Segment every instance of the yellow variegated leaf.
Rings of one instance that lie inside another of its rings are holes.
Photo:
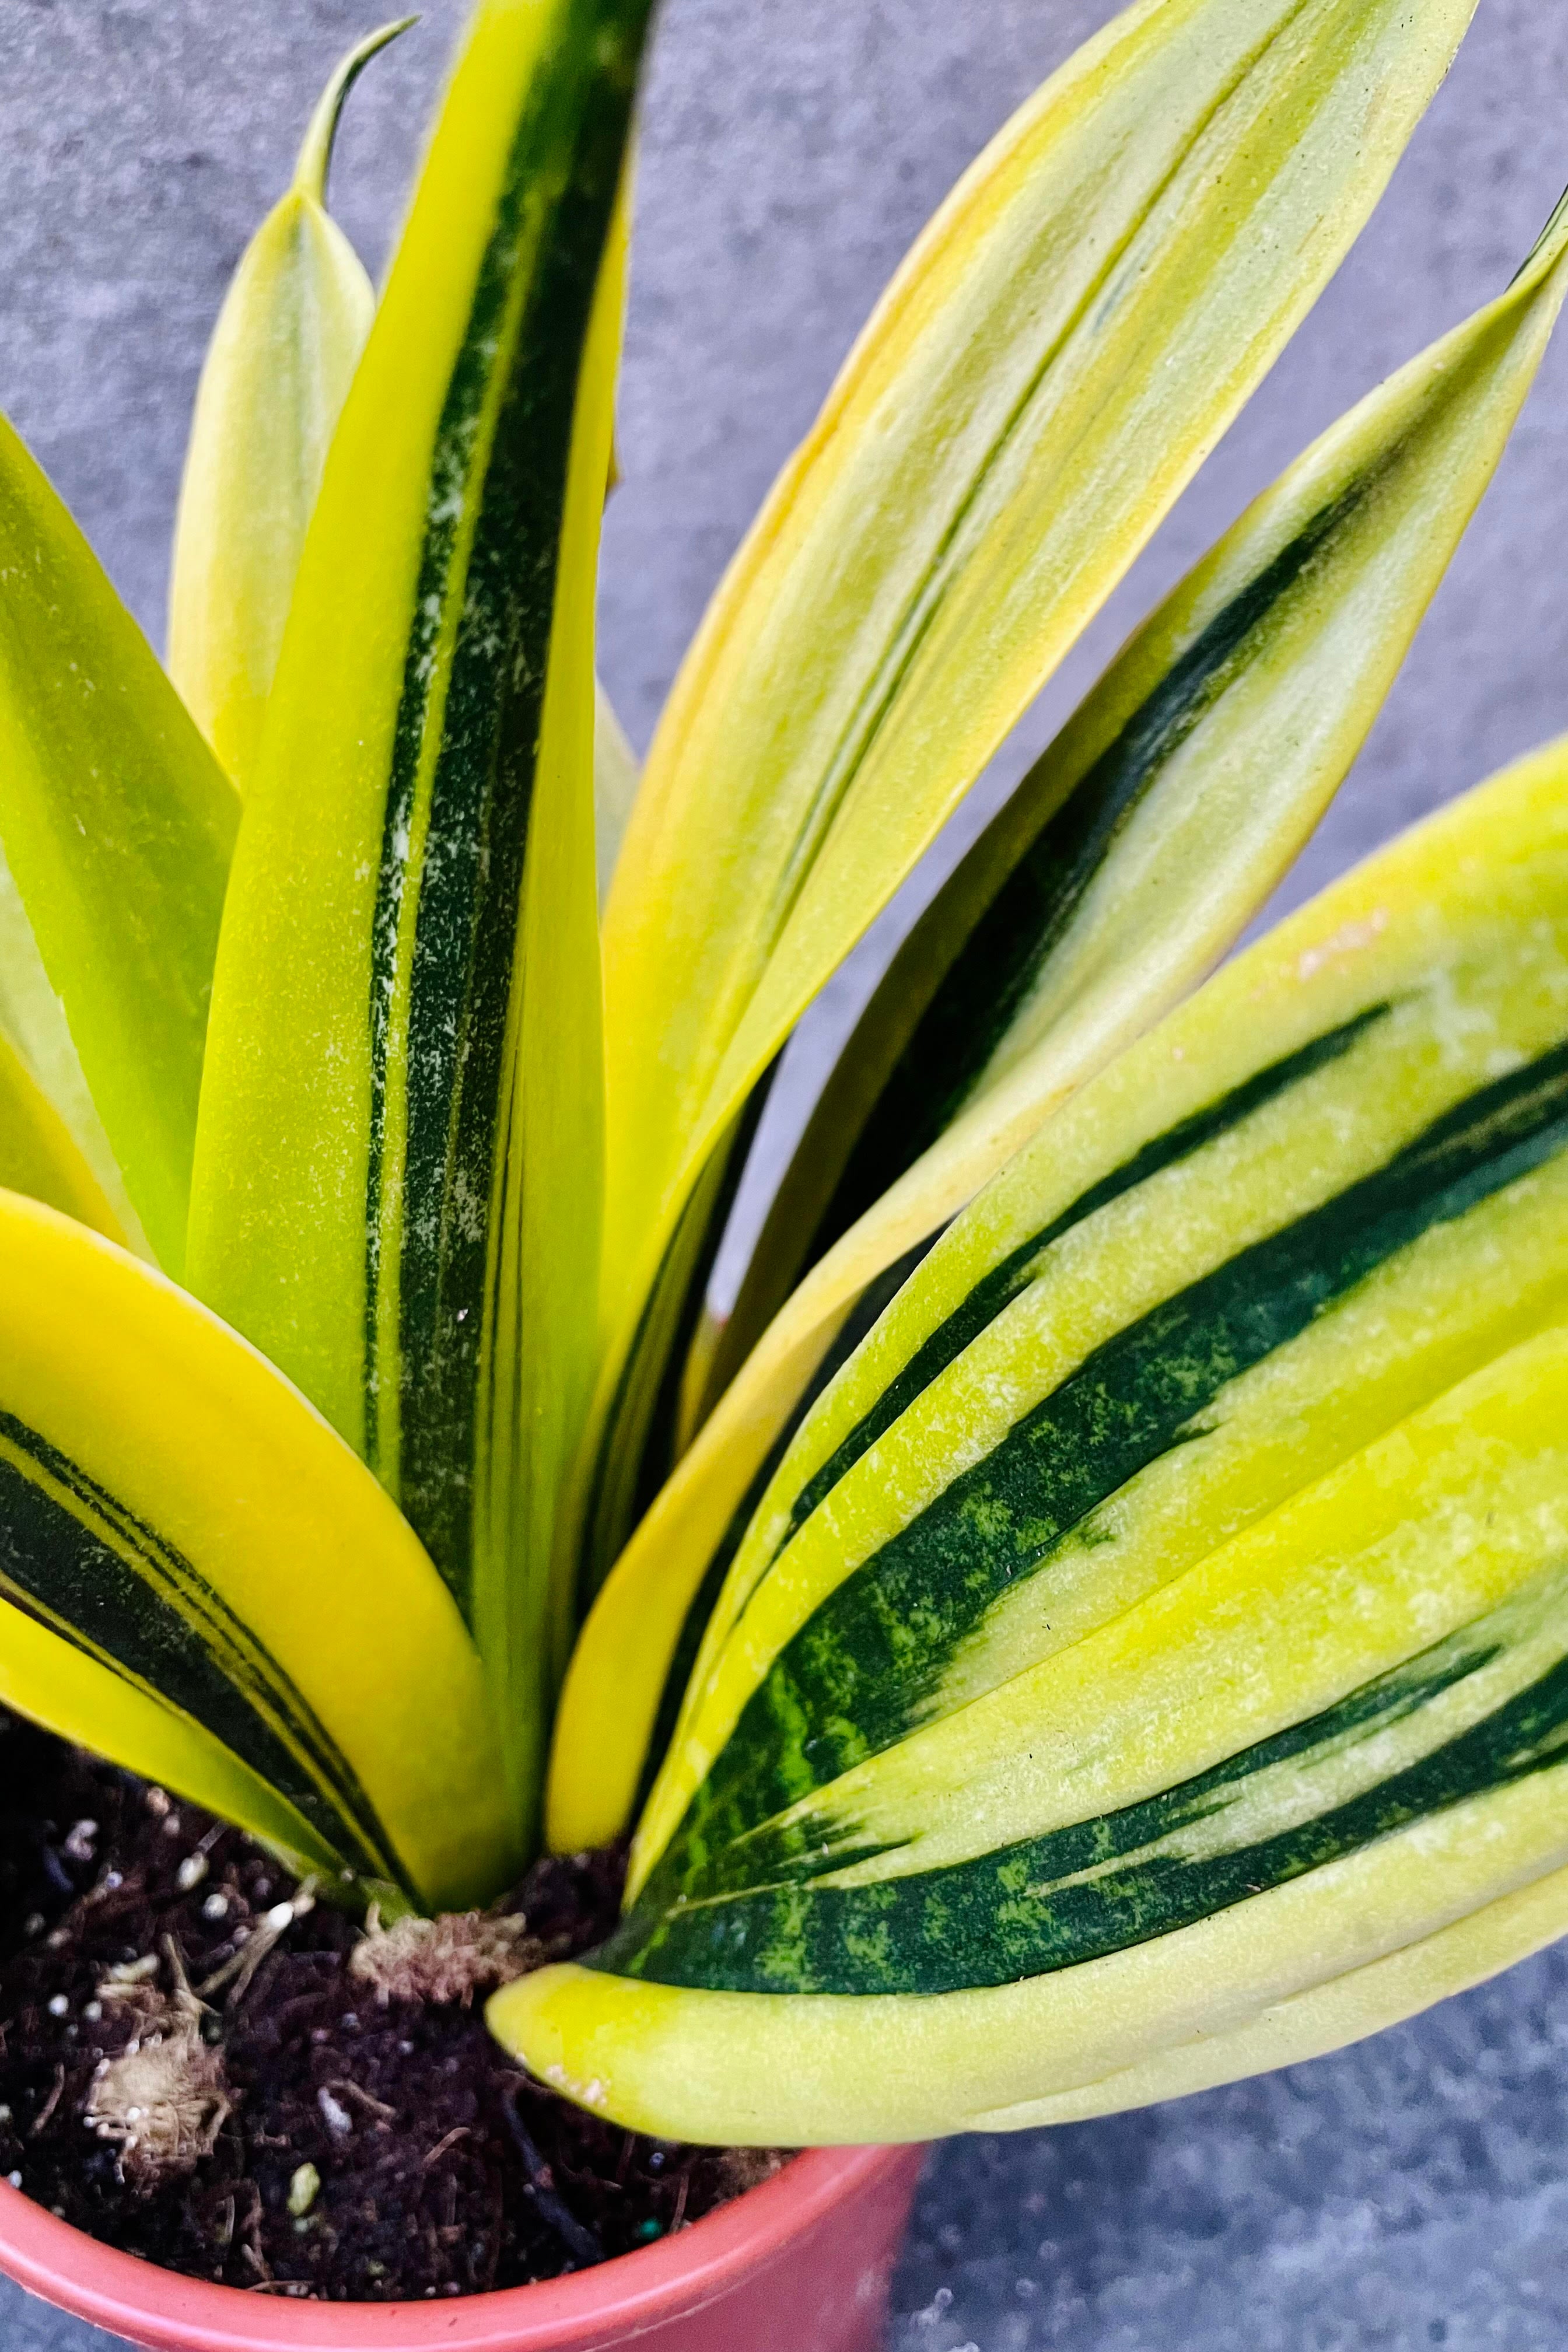
[[[1560,1936],[1568,1895],[1568,1869],[1529,1879],[1523,1885],[1412,1941],[1313,1985],[1250,2008],[1237,2021],[1194,2021],[1191,2012],[1173,2014],[1169,2034],[1149,2033],[1150,2054],[1037,2102],[1007,2102],[974,2119],[978,2130],[1006,2130],[1103,2115],[1173,2097],[1322,2055],[1398,2023],[1512,1967]]]
[[[47,1208],[0,1193],[0,1597],[49,1636],[5,1643],[7,1703],[137,1769],[153,1769],[262,1835],[312,1860],[392,1880],[426,1904],[488,1900],[515,1870],[521,1852],[507,1807],[500,1744],[478,1655],[428,1557],[372,1476],[299,1393],[251,1348],[162,1276]]]
[[[594,825],[594,598],[622,302],[626,220],[618,197],[649,0],[484,0],[447,96],[405,233],[330,455],[307,541],[226,913],[201,1118],[190,1252],[192,1285],[291,1375],[371,1465],[425,1541],[473,1631],[494,1682],[518,1820],[533,1814],[550,1707],[572,1634],[574,1589],[553,1566],[556,1504],[593,1382],[603,1094]]]
[[[1474,1974],[1479,1934],[1441,1942],[1457,1921],[1556,1882],[1556,1897],[1523,1909],[1542,1939],[1568,1923],[1568,740],[1396,843],[1278,930],[1079,1093],[948,1232],[805,1420],[745,1534],[679,1736],[637,1832],[626,1919],[588,1963],[509,1992],[491,2017],[527,2063],[618,2122],[711,2139],[876,2140],[1089,2112],[1270,2061],[1270,2021],[1306,1995],[1296,2053],[1356,2032],[1363,1995],[1326,1989],[1412,1952],[1384,1980],[1418,2004]]]
[[[1386,1162],[1394,1192],[1417,1181],[1403,1153],[1449,1118],[1474,1122],[1478,1199],[1520,1142],[1511,1101],[1518,1093],[1531,1166],[1559,1148],[1555,1065],[1536,1066],[1568,1034],[1568,743],[1535,756],[1366,862],[1234,964],[1065,1105],[943,1236],[802,1424],[748,1528],[710,1624],[683,1729],[638,1836],[645,1863],[657,1853],[743,1706],[765,1620],[777,1622],[780,1648],[849,1569],[838,1548],[852,1492],[870,1512],[860,1558],[921,1512],[1012,1427],[1025,1389],[1027,1412],[1124,1325],[1140,1349],[1155,1348],[1161,1304],[1231,1268],[1252,1299],[1253,1338],[1271,1337],[1273,1262],[1247,1255],[1276,1233],[1285,1273],[1315,1288],[1310,1326],[1256,1360],[1272,1378],[1326,1354],[1338,1329],[1325,1307],[1368,1276],[1358,1226],[1336,1204],[1381,1199],[1356,1188]],[[1152,1477],[1194,1497],[1190,1527],[1200,1541],[1206,1525],[1196,1498],[1215,1451],[1177,1447]],[[1441,1266],[1457,1264],[1465,1232],[1445,1220],[1447,1160],[1436,1155],[1427,1215],[1445,1238]],[[1370,1427],[1344,1368],[1334,1372],[1332,1425],[1358,1443]],[[1398,1366],[1418,1361],[1429,1293],[1417,1283],[1411,1328],[1386,1327]],[[1011,1674],[1017,1662],[963,1633],[966,1672]],[[966,1410],[952,1422],[954,1393],[994,1378],[984,1427]],[[1492,1302],[1462,1307],[1463,1283],[1432,1331],[1435,1346]],[[1205,1403],[1202,1376],[1171,1389],[1183,1424]],[[1530,1283],[1511,1282],[1497,1310],[1530,1312]],[[1369,1381],[1382,1359],[1369,1344],[1359,1359]],[[998,1521],[998,1560],[1007,1553],[1006,1513]],[[1017,1346],[1021,1388],[1003,1367]],[[1026,1614],[1037,1589],[1016,1587]]]
[[[183,1262],[194,1133],[213,962],[237,809],[235,795],[163,672],[60,501],[10,427],[0,421],[0,850],[32,943],[68,1025],[69,1050],[55,1055],[58,1066],[78,1065],[140,1229],[161,1264],[176,1274]],[[0,918],[8,968],[18,927],[16,900]]]
[[[220,310],[198,388],[177,519],[170,596],[168,668],[229,776],[242,788],[250,777],[306,530],[329,443],[374,316],[374,289],[353,247],[325,209],[327,175],[342,108],[355,79],[373,56],[416,20],[408,16],[358,43],[336,68],[308,129],[290,186],[247,247]]]
[[[804,1259],[824,1253],[763,1338],[622,1558],[585,1630],[563,1702],[552,1798],[552,1835],[574,1847],[625,1827],[649,1744],[662,1746],[700,1626],[748,1513],[748,1490],[799,1413],[806,1388],[867,1328],[931,1238],[1064,1099],[1202,978],[1278,880],[1352,762],[1507,440],[1568,288],[1568,207],[1563,207],[1509,291],[1373,392],[1287,470],[1141,629],[921,919],[857,1029],[788,1171],[736,1309],[735,1346],[717,1349],[711,1385],[719,1386],[784,1277]]]
[[[88,1747],[150,1781],[244,1827],[275,1851],[300,1877],[310,1872],[336,1877],[343,1865],[341,1855],[296,1809],[202,1726],[116,1666],[103,1662],[28,1608],[0,1600],[0,1704]]]
[[[1468,22],[1467,0],[1141,0],[1081,50],[1006,127],[938,214],[879,307],[802,451],[786,469],[710,608],[660,722],[605,924],[610,1146],[605,1292],[612,1357],[604,1379],[590,1575],[600,1580],[627,1531],[644,1446],[702,1247],[696,1195],[795,1020],[917,858],[1152,532],[1306,311],[1364,220]]]

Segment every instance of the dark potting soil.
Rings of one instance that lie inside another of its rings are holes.
[[[325,1901],[290,1922],[247,1979],[243,1965],[208,1994],[198,2021],[202,2044],[219,2050],[229,2111],[195,2168],[150,2181],[89,2121],[103,2069],[145,2033],[148,2002],[180,1999],[180,1974],[200,1993],[296,1892],[294,1881],[241,1833],[26,1726],[0,1715],[0,2175],[91,2236],[186,2274],[261,2293],[373,2302],[461,2294],[552,2278],[646,2244],[687,2224],[778,2168],[777,2154],[687,2147],[626,2133],[568,2105],[522,2074],[485,2031],[481,2005],[382,1998],[347,1967],[360,1927]],[[565,1958],[600,1941],[616,1918],[623,1858],[604,1853],[538,1863],[502,1910],[524,1914],[530,1950]],[[102,1998],[106,1983],[141,1963],[125,1996]]]

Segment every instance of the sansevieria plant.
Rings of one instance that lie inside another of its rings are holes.
[[[624,293],[631,129],[650,0],[480,0],[379,300],[323,204],[335,121],[375,33],[330,84],[288,193],[241,261],[202,381],[178,527],[168,677],[16,437],[0,450],[0,1700],[244,1826],[344,1899],[429,1910],[496,1899],[539,1849],[633,1840],[626,1915],[607,1946],[496,1994],[493,2030],[542,2078],[622,2123],[691,2140],[848,2143],[1076,2116],[1212,2083],[1345,2042],[1504,1965],[1568,1920],[1568,742],[1541,753],[1391,847],[1207,981],[1348,772],[1506,441],[1568,289],[1568,210],[1555,215],[1512,283],[1314,443],[1145,623],[919,919],[830,1075],[727,1318],[707,1308],[708,1275],[778,1055],[817,992],[910,871],[1273,362],[1360,230],[1464,33],[1474,0],[1136,0],[1029,101],[959,184],[899,273],[716,594],[637,779],[595,678],[595,592]]]

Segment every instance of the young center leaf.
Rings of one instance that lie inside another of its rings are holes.
[[[595,884],[593,610],[622,295],[624,163],[648,0],[486,0],[475,18],[328,461],[303,555],[225,919],[199,1135],[191,1262],[194,1286],[290,1374],[365,1458],[426,1542],[479,1643],[494,1681],[518,1817],[533,1811],[548,1707],[571,1635],[570,1594],[552,1570],[557,1496],[592,1382],[602,1139],[599,957]]]
[[[0,1598],[5,1601],[5,1701],[58,1732],[211,1806],[317,1868],[388,1880],[423,1905],[488,1900],[515,1874],[522,1852],[505,1797],[500,1742],[477,1652],[428,1558],[372,1475],[284,1378],[190,1297],[121,1252],[47,1209],[0,1192]]]
[[[1568,1840],[1559,1774],[1568,1755],[1568,742],[1524,764],[1378,856],[1236,963],[1071,1100],[951,1229],[808,1416],[745,1535],[732,1573],[729,1623],[637,1830],[626,1919],[597,1956],[502,1995],[492,2021],[532,2068],[617,2122],[720,2140],[846,2141],[1037,2122],[1149,2098],[1349,2038],[1395,1981],[1416,2006],[1475,1974],[1478,1951],[1544,1940],[1568,1916]],[[1374,1996],[1364,1974],[1400,1962]]]
[[[609,1144],[605,1284],[609,1344],[585,1560],[592,1585],[607,1572],[644,1491],[646,1433],[668,1421],[669,1358],[683,1343],[742,1112],[803,1010],[921,855],[1264,374],[1359,231],[1469,21],[1468,0],[1142,0],[1086,46],[1008,124],[941,209],[879,304],[803,449],[785,469],[708,613],[660,721],[605,914]]]
[[[726,1624],[716,1594],[768,1465],[827,1370],[869,1326],[924,1245],[1068,1096],[1194,985],[1268,896],[1352,765],[1506,442],[1568,289],[1568,206],[1561,207],[1509,291],[1396,373],[1321,437],[1238,521],[1139,631],[919,920],[848,1043],[784,1178],[712,1370],[717,1386],[801,1262],[818,1261],[773,1322],[624,1553],[584,1631],[563,1700],[551,1800],[552,1832],[571,1846],[615,1833],[628,1822],[651,1747],[657,1762],[703,1636],[709,1654]]]
[[[342,110],[352,86],[372,57],[416,20],[406,18],[381,28],[353,47],[336,68],[310,121],[289,188],[254,236],[239,263],[216,322],[196,396],[176,525],[170,597],[169,672],[228,774],[243,789],[252,772],[303,541],[330,441],[374,313],[374,289],[353,248],[325,209],[327,175]]]

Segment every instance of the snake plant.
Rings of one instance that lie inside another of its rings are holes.
[[[728,572],[677,680],[640,780],[595,677],[595,593],[625,289],[632,124],[652,0],[479,0],[379,299],[325,206],[337,116],[389,26],[344,59],[309,128],[293,183],[241,260],[203,374],[179,513],[167,675],[15,435],[0,455],[0,1700],[233,1820],[348,1899],[427,1909],[491,1901],[539,1848],[632,1840],[626,1914],[607,1945],[497,1994],[492,2028],[540,2075],[613,2118],[671,2137],[802,2145],[1026,2124],[1161,2096],[1331,2047],[1497,1969],[1568,1926],[1568,741],[1416,829],[1216,973],[1350,769],[1504,446],[1568,290],[1568,209],[1490,303],[1373,392],[1291,465],[1147,620],[929,904],[851,1034],[781,1181],[731,1313],[707,1305],[711,1263],[779,1054],[811,1001],[921,858],[1287,342],[1366,220],[1467,27],[1474,0],[1135,0],[1028,101],[960,182],[898,274]]]

